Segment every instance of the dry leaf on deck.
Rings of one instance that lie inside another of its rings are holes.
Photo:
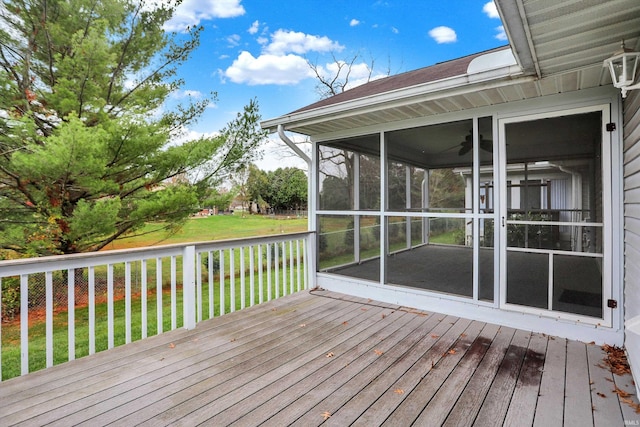
[[[404,394],[404,390],[402,389],[398,389],[400,388],[394,390],[394,392],[398,394]]]
[[[375,354],[379,356],[383,354],[383,351],[376,349],[374,350]]]
[[[171,349],[175,348],[175,344],[174,343],[170,343],[169,346],[169,348],[173,348]]]
[[[334,356],[334,353],[330,352],[325,355],[327,356],[325,357],[330,358]]]
[[[331,413],[330,413],[327,411],[326,411],[321,415],[325,418],[323,419],[326,420],[331,417]]]

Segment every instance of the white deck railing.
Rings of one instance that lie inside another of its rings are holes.
[[[309,256],[314,234],[305,232],[255,238],[195,243],[5,261],[0,262],[0,293],[3,303],[0,307],[0,318],[14,317],[14,321],[0,322],[0,379],[24,374],[59,363],[181,327],[192,329],[197,322],[309,288],[309,275],[313,261]]]

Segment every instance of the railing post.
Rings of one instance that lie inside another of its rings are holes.
[[[316,265],[316,252],[317,247],[316,242],[316,233],[310,233],[307,237],[306,241],[307,243],[304,264],[307,270],[305,279],[305,289],[311,289],[315,287]]]
[[[28,334],[28,275],[22,274],[20,277],[20,339],[21,361],[21,375],[25,375],[29,373],[29,357]]]
[[[191,245],[189,246],[185,246],[183,250],[183,327],[186,329],[193,329],[196,325],[196,309],[195,268],[195,246]]]

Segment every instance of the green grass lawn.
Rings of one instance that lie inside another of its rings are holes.
[[[307,218],[285,218],[256,215],[245,215],[236,214],[232,215],[215,215],[204,217],[196,217],[189,219],[179,233],[171,234],[162,229],[162,224],[149,224],[142,230],[145,234],[140,236],[121,239],[106,247],[106,250],[191,242],[231,239],[305,231],[307,230]]]

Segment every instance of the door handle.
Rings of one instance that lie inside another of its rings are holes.
[[[505,227],[505,218],[503,215],[501,218],[501,223],[502,227]]]

